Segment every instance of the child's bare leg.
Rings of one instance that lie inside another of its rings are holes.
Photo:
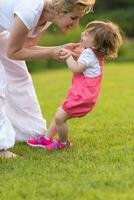
[[[60,107],[55,116],[55,122],[59,137],[61,141],[62,143],[63,141],[63,143],[67,141],[68,137],[68,129],[67,120],[71,117]]]
[[[56,135],[57,131],[56,127],[55,120],[53,119],[47,130],[47,132],[45,134],[46,137],[51,138],[52,138]]]
[[[54,117],[50,124],[48,128],[46,134],[45,132],[45,136],[49,138],[53,138],[56,134],[57,133],[57,129],[55,121],[55,119]],[[61,109],[62,109],[64,113],[65,111],[61,108],[62,107],[58,108],[56,113],[55,116],[57,116],[57,114],[59,118],[59,114],[60,112],[61,114]],[[66,116],[66,113],[65,114]]]
[[[66,120],[70,118],[70,116],[68,116],[66,112],[60,107],[57,111],[54,118],[51,123],[47,131],[44,136],[39,136],[39,138],[30,138],[27,142],[27,144],[33,146],[37,147],[37,146],[41,147],[48,146],[52,144],[53,140],[52,140],[56,133],[59,132],[59,137],[61,141],[61,142],[66,143],[67,141],[67,137],[68,129],[67,125]]]

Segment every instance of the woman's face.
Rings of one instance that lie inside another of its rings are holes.
[[[62,13],[64,12],[57,13],[56,17],[54,21],[54,23],[62,30],[60,31],[66,32],[70,30],[72,28],[78,24],[81,17],[82,16],[84,15],[84,9],[80,9],[76,8],[71,12],[67,13]]]

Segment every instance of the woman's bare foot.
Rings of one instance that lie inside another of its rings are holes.
[[[0,157],[7,158],[15,158],[17,155],[7,150],[1,150],[0,153]]]

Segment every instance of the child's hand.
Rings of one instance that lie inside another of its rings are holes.
[[[72,56],[76,57],[77,58],[78,58],[84,49],[84,48],[79,45],[79,46],[76,47],[72,52]]]
[[[71,56],[71,51],[63,48],[61,48],[59,52],[59,57],[61,60],[65,60]]]
[[[64,48],[69,50],[72,51],[76,48],[80,46],[80,43],[66,43],[68,44],[64,44]]]
[[[79,57],[83,49],[83,46],[82,48],[81,43],[67,43],[69,44],[64,44],[64,48],[65,48],[71,51],[73,56],[77,58],[78,57]]]

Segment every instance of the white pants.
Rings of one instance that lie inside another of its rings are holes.
[[[7,149],[13,146],[16,140],[25,141],[30,137],[35,136],[39,133],[44,133],[46,130],[46,121],[44,120],[40,110],[40,108],[34,89],[31,77],[27,69],[26,65],[24,61],[18,61],[12,60],[7,58],[6,53],[6,48],[9,36],[9,33],[6,31],[0,31],[0,149]]]

